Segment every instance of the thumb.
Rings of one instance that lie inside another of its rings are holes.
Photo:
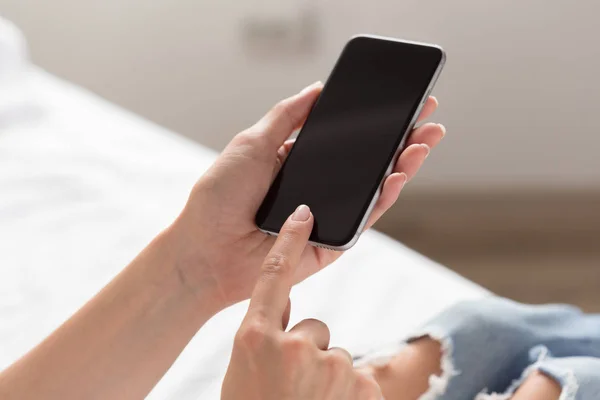
[[[301,204],[287,220],[281,229],[276,241],[263,263],[260,274],[251,299],[248,315],[258,315],[264,318],[275,326],[282,327],[282,322],[287,306],[295,269],[308,242],[313,226],[313,217],[308,206]]]
[[[268,142],[272,145],[272,150],[276,151],[283,143],[292,134],[295,129],[299,128],[307,117],[314,103],[317,99],[324,85],[319,81],[307,87],[297,94],[281,101],[274,106],[256,125],[260,133],[268,138]]]

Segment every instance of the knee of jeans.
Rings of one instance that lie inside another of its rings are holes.
[[[434,319],[431,324],[439,327],[443,327],[447,334],[455,334],[467,332],[472,335],[473,334],[479,335],[485,333],[492,332],[505,331],[518,328],[522,325],[522,312],[518,304],[506,299],[495,297],[489,297],[482,300],[461,302],[453,306]]]
[[[549,326],[554,324],[558,321],[567,321],[566,317],[578,316],[582,312],[575,307],[563,305],[531,305],[521,304],[507,299],[494,296],[474,301],[461,302],[450,308],[432,322],[432,324],[445,327],[449,333],[458,333],[467,331],[471,334],[484,334],[495,335],[501,332],[505,335],[518,334],[534,337],[541,337],[545,335]]]

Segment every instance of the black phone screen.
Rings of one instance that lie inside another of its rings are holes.
[[[256,216],[256,223],[262,229],[278,233],[285,221],[298,205],[305,204],[310,207],[316,221],[310,240],[332,246],[343,246],[352,240],[388,167],[392,160],[443,58],[443,51],[438,47],[360,36],[350,40],[343,50],[320,95],[299,134],[295,144],[268,192]]]

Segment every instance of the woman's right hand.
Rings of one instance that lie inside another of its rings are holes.
[[[329,348],[329,330],[323,322],[312,319],[303,320],[286,333],[290,310],[289,295],[293,282],[294,271],[307,244],[313,225],[313,217],[307,206],[300,206],[285,223],[274,245],[263,263],[259,279],[253,292],[248,312],[236,336],[231,359],[222,389],[221,400],[322,400],[326,399],[361,400],[378,400],[382,399],[381,390],[373,378],[354,369],[351,355],[341,348]]]

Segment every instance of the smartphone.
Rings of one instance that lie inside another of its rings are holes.
[[[445,62],[445,53],[439,46],[368,35],[359,35],[351,38],[344,48],[301,130],[293,147],[273,182],[256,215],[256,223],[259,229],[270,235],[277,235],[283,224],[296,207],[302,204],[309,205],[314,217],[314,227],[310,237],[310,244],[336,250],[346,250],[356,243],[379,196],[383,182],[390,173]]]

